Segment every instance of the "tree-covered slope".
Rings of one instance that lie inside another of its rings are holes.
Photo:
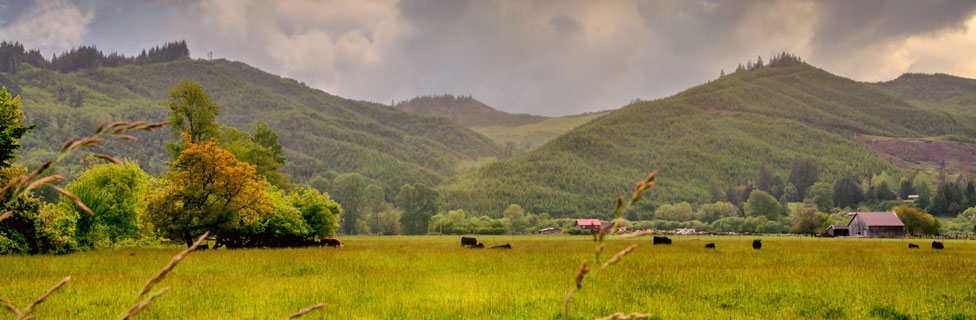
[[[502,126],[511,127],[541,122],[549,118],[546,117],[526,114],[512,114],[497,110],[481,102],[470,97],[456,97],[452,95],[442,95],[440,96],[427,96],[417,97],[407,101],[396,103],[392,107],[403,111],[447,118],[466,127]]]
[[[264,122],[278,133],[288,159],[284,170],[299,182],[315,175],[331,176],[346,172],[359,172],[383,186],[392,195],[402,184],[422,182],[434,186],[455,173],[455,164],[462,160],[497,155],[501,149],[489,139],[446,119],[397,111],[385,105],[341,98],[309,87],[296,81],[269,74],[239,62],[196,60],[184,58],[170,62],[92,69],[63,73],[22,64],[17,73],[4,75],[7,81],[15,81],[23,100],[23,108],[29,123],[38,123],[39,127],[24,140],[23,160],[29,162],[49,157],[64,140],[75,134],[92,131],[101,121],[144,119],[158,122],[169,116],[164,103],[168,98],[167,89],[185,77],[199,82],[223,109],[217,120],[224,125],[244,130],[256,122]],[[162,173],[168,156],[162,148],[164,140],[173,138],[168,129],[157,133],[141,135],[139,144],[108,143],[103,147],[136,160],[151,173]]]
[[[928,74],[908,73],[890,81],[878,83],[876,85],[899,97],[916,103],[921,106],[932,110],[948,112],[952,114],[965,116],[971,119],[976,119],[976,84],[976,80],[944,74]]]
[[[761,161],[765,157],[775,173],[785,177],[794,158],[801,156],[813,158],[822,168],[822,179],[830,181],[848,173],[858,174],[890,168],[890,164],[859,149],[852,137],[858,134],[904,137],[919,137],[952,134],[974,137],[974,123],[959,120],[945,113],[927,110],[898,98],[872,85],[838,77],[793,59],[779,59],[765,67],[735,73],[664,99],[634,103],[596,119],[553,140],[539,148],[512,159],[491,164],[464,176],[443,189],[448,206],[481,213],[497,212],[514,202],[533,212],[546,212],[559,217],[609,217],[615,195],[626,194],[648,171],[656,170],[661,173],[645,207],[681,201],[709,202],[712,188],[727,188],[756,178]]]
[[[586,123],[607,113],[607,111],[596,112],[550,118],[540,122],[525,124],[517,126],[496,126],[472,127],[473,130],[490,138],[500,145],[504,146],[514,154],[521,153],[538,147],[566,132]]]

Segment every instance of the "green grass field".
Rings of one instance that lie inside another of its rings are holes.
[[[282,318],[307,306],[326,301],[328,306],[304,317],[312,319],[555,319],[560,317],[562,301],[572,284],[577,265],[593,253],[593,243],[583,236],[512,236],[478,237],[487,245],[512,243],[513,250],[478,250],[461,248],[457,236],[434,237],[345,237],[345,249],[321,248],[261,250],[215,250],[191,253],[157,288],[173,287],[137,318],[146,319],[257,319]],[[713,237],[676,237],[673,246],[652,246],[649,238],[611,240],[607,257],[636,241],[641,245],[616,266],[587,277],[571,303],[570,317],[590,319],[617,312],[647,312],[664,319],[794,319],[798,318],[861,319],[976,319],[976,241],[948,241],[943,251],[930,250],[927,241],[913,241],[923,245],[921,250],[909,250],[902,240],[840,240],[765,237],[763,250],[752,250],[751,238]],[[35,309],[39,319],[103,319],[120,317],[132,304],[145,281],[167,263],[180,248],[161,249],[128,248],[96,251],[62,256],[0,256],[0,295],[22,308],[68,274],[73,280]],[[715,242],[719,249],[712,251],[702,249],[705,242]]]

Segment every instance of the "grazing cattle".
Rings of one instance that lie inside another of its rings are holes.
[[[513,247],[509,244],[504,244],[506,245],[499,245],[490,247],[489,249],[510,249]]]
[[[709,243],[705,245],[705,248],[708,248],[715,249],[716,247],[714,243]]]
[[[670,238],[663,236],[654,236],[653,239],[653,244],[656,245],[661,244],[665,244],[670,245],[672,242]]]
[[[462,236],[461,241],[462,246],[476,246],[478,243],[475,237],[463,237]]]
[[[755,249],[761,249],[762,245],[762,243],[760,239],[755,239],[752,244],[752,247]]]
[[[485,248],[484,244],[479,242],[475,245],[467,246],[470,248],[478,249]]]
[[[919,248],[919,246],[915,244],[909,243],[908,246],[908,248]]]
[[[340,248],[344,246],[344,245],[339,239],[331,238],[321,238],[319,243],[323,246],[328,246],[336,248]]]
[[[197,251],[201,251],[210,249],[209,245],[207,244],[200,244],[196,249]]]
[[[932,248],[935,249],[944,249],[944,246],[942,242],[937,241],[933,241],[932,244]]]

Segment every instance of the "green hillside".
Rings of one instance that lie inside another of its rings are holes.
[[[877,83],[878,86],[899,97],[914,102],[923,107],[931,110],[948,112],[958,116],[965,116],[971,119],[976,119],[976,80],[953,76],[945,74],[927,74],[909,73],[890,81]]]
[[[701,203],[711,201],[710,190],[715,187],[725,188],[756,179],[761,160],[766,157],[774,173],[786,177],[793,159],[799,156],[812,157],[823,169],[822,179],[831,181],[849,172],[857,174],[891,168],[890,164],[857,148],[853,137],[858,134],[900,137],[920,137],[953,134],[972,137],[976,131],[973,122],[961,120],[946,113],[921,108],[871,84],[858,82],[836,76],[791,58],[774,60],[769,66],[735,73],[664,99],[631,104],[585,124],[526,154],[488,165],[464,176],[443,189],[448,206],[483,213],[500,211],[513,202],[533,212],[547,212],[556,217],[609,217],[614,196],[627,193],[648,171],[656,170],[661,173],[645,207],[682,201]]]
[[[390,196],[403,184],[420,182],[437,185],[456,172],[458,162],[496,155],[502,150],[489,139],[446,119],[397,111],[385,105],[341,98],[309,87],[296,81],[269,74],[239,62],[182,59],[170,62],[95,68],[65,73],[35,67],[22,63],[17,73],[4,73],[3,82],[15,82],[20,92],[27,121],[41,125],[23,140],[22,162],[29,163],[50,157],[62,141],[75,134],[90,132],[102,121],[145,119],[151,121],[160,121],[168,117],[168,110],[162,103],[168,99],[167,88],[185,77],[201,83],[223,110],[217,120],[224,125],[244,130],[256,122],[264,122],[278,134],[288,160],[284,170],[298,182],[315,175],[331,176],[347,172],[359,172],[384,186]],[[102,148],[138,161],[150,173],[162,173],[167,156],[162,147],[164,140],[173,138],[169,130],[140,135],[140,144],[108,142]]]
[[[514,126],[496,126],[472,127],[473,130],[490,138],[500,145],[511,148],[513,153],[518,154],[538,147],[566,132],[601,116],[609,112],[604,111],[552,118],[539,122]]]
[[[429,115],[447,118],[463,126],[470,127],[502,126],[511,127],[536,123],[546,120],[548,117],[525,114],[512,114],[497,110],[481,102],[470,97],[456,97],[452,95],[441,95],[439,96],[424,96],[393,104],[394,108],[402,111]]]

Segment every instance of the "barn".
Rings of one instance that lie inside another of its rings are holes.
[[[852,218],[848,225],[849,232],[850,236],[861,237],[888,238],[899,237],[904,237],[904,225],[895,212],[851,212],[849,214]]]
[[[833,237],[842,236],[849,236],[849,230],[848,225],[831,225],[826,230],[827,234]]]
[[[601,222],[597,219],[576,219],[575,226],[582,230],[591,230],[591,228],[598,231],[601,227]]]

